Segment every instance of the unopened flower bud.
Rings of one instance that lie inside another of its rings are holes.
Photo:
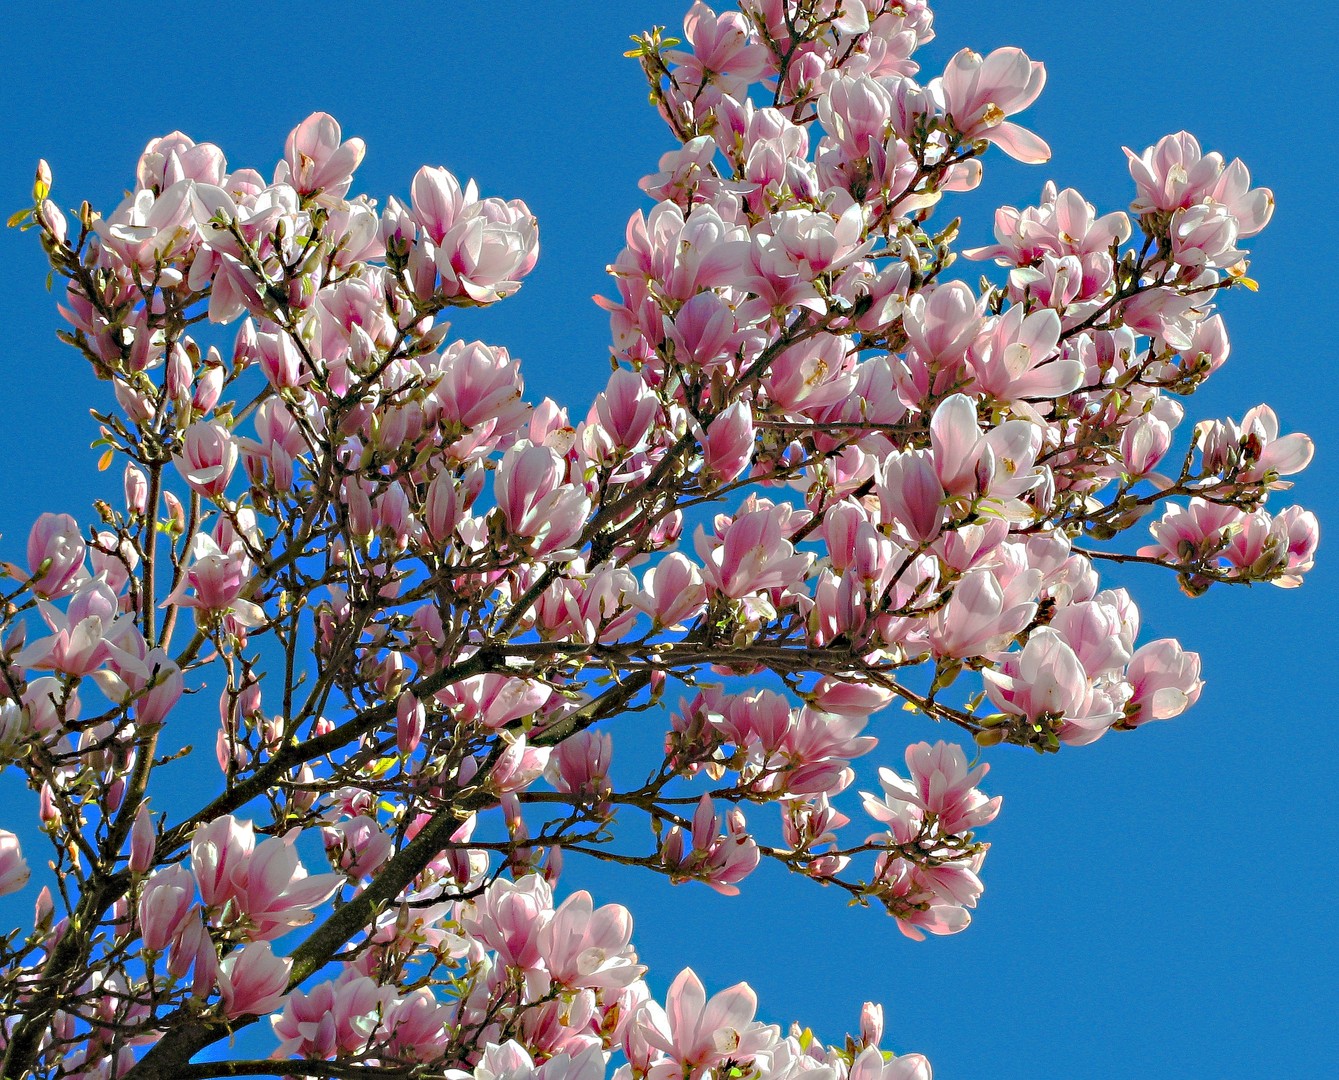
[[[182,504],[175,494],[169,491],[164,491],[163,496],[168,512],[167,525],[174,536],[180,536],[186,529],[186,515]]]
[[[133,874],[144,874],[152,867],[156,844],[156,837],[153,821],[146,802],[141,802],[131,832],[131,846],[128,867]]]
[[[39,793],[39,819],[48,827],[53,826],[59,819],[59,813],[55,805],[54,791],[49,784],[43,783]]]
[[[174,342],[169,350],[166,363],[165,382],[168,397],[175,401],[184,401],[190,393],[194,377],[193,366],[187,350],[178,342]]]
[[[123,800],[126,786],[124,778],[119,776],[114,778],[108,786],[104,801],[105,806],[110,813],[118,810]]]
[[[213,410],[220,398],[224,382],[224,370],[216,350],[211,348],[202,373],[195,383],[192,401],[193,411],[198,414],[206,414]],[[218,361],[211,364],[211,360]]]
[[[42,199],[37,212],[37,219],[40,226],[48,233],[57,245],[65,245],[68,235],[68,228],[66,218],[55,202],[49,199]]]
[[[44,886],[40,892],[35,904],[34,921],[34,929],[41,935],[46,935],[51,929],[54,913],[54,901],[49,887]]]
[[[149,479],[131,463],[126,465],[126,512],[138,518],[143,516],[149,504]]]
[[[21,853],[18,836],[0,828],[0,897],[24,888],[30,877],[30,870]]]
[[[396,729],[397,747],[401,756],[408,757],[419,746],[425,725],[426,715],[422,702],[410,692],[402,693],[397,702],[397,722]]]
[[[862,1005],[860,1017],[860,1035],[862,1043],[866,1046],[877,1046],[881,1040],[884,1028],[884,1014],[882,1005],[875,1003],[867,1002]]]

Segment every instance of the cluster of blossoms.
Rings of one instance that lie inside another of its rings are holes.
[[[0,759],[36,790],[53,857],[31,931],[0,938],[0,1075],[75,1080],[176,1077],[193,1057],[267,1017],[291,1075],[327,1075],[332,1060],[374,1075],[572,1080],[812,1075],[809,1080],[924,1080],[926,1060],[880,1051],[882,1013],[870,1006],[843,1048],[760,1023],[746,985],[709,997],[690,971],[657,1004],[643,983],[626,909],[552,891],[567,853],[616,861],[732,895],[764,859],[887,911],[910,937],[962,931],[983,890],[981,829],[1000,811],[962,747],[918,742],[863,800],[864,829],[842,812],[874,716],[896,699],[989,745],[1054,751],[1181,714],[1201,693],[1200,660],[1171,639],[1143,641],[1133,598],[1099,581],[1102,560],[1164,566],[1193,594],[1222,581],[1296,586],[1314,562],[1316,517],[1267,504],[1311,458],[1311,444],[1260,405],[1238,420],[1204,422],[1174,450],[1182,403],[1229,355],[1215,294],[1250,282],[1240,244],[1267,225],[1271,194],[1183,133],[1129,158],[1136,194],[1129,212],[1100,213],[1075,191],[1045,185],[1038,206],[998,211],[993,245],[964,253],[1002,268],[979,292],[950,277],[956,226],[929,228],[941,199],[978,186],[987,149],[1041,163],[1047,144],[1011,119],[1039,95],[1045,70],[1016,49],[957,53],[941,76],[920,82],[915,50],[934,34],[925,0],[743,0],[736,13],[692,5],[684,49],[653,31],[634,50],[677,145],[641,185],[656,205],[633,216],[611,272],[612,375],[583,417],[525,397],[519,363],[500,346],[448,340],[447,309],[490,305],[517,291],[539,256],[530,211],[429,166],[382,206],[351,189],[365,147],[322,113],[298,125],[268,178],[177,132],[148,144],[127,199],[110,214],[61,212],[42,164],[29,215],[64,289],[65,337],[115,393],[99,420],[108,461],[124,458],[124,497],[99,504],[96,528],[54,512],[38,519],[0,607]],[[611,777],[617,717],[670,701],[663,758],[635,788]],[[178,758],[212,743],[224,785],[202,805],[186,805]],[[15,833],[0,831],[0,894],[24,889],[31,877]],[[1111,542],[1157,512],[1152,544],[1129,553]],[[217,693],[218,719],[188,716],[186,689]],[[311,873],[318,834],[330,867]]]

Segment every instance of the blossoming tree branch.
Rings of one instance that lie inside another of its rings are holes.
[[[1240,582],[1296,586],[1313,563],[1315,516],[1270,500],[1311,458],[1311,444],[1260,404],[1239,418],[1183,424],[1184,402],[1229,356],[1218,293],[1251,283],[1242,244],[1268,224],[1273,198],[1246,171],[1181,132],[1129,156],[1133,204],[1106,213],[1048,182],[1035,206],[997,211],[994,245],[957,254],[944,202],[978,185],[991,154],[1044,163],[1045,142],[1012,119],[1042,92],[1045,70],[1017,49],[959,53],[924,81],[914,54],[933,34],[925,0],[745,0],[722,16],[695,3],[681,43],[650,31],[632,49],[676,145],[641,185],[655,206],[630,218],[626,246],[611,265],[612,374],[585,414],[525,397],[520,364],[501,347],[451,339],[444,315],[510,297],[538,260],[538,225],[528,209],[426,165],[399,198],[354,194],[364,146],[323,113],[304,120],[266,171],[229,165],[221,148],[174,133],[148,143],[120,206],[61,211],[44,162],[20,225],[34,229],[51,262],[68,343],[115,392],[96,443],[125,484],[86,520],[43,513],[0,589],[0,759],[37,793],[41,823],[0,832],[0,893],[33,889],[34,920],[0,937],[0,1071],[7,1080],[255,1076],[585,1080],[929,1078],[925,1057],[882,1049],[882,1012],[871,1004],[837,1045],[759,1021],[746,984],[710,992],[686,969],[658,1001],[644,983],[627,910],[560,885],[561,866],[579,854],[735,894],[764,859],[892,916],[910,937],[961,932],[982,893],[983,829],[998,815],[974,749],[1005,743],[1051,753],[1181,714],[1200,694],[1200,659],[1171,639],[1143,640],[1134,599],[1098,578],[1104,561],[1160,566],[1188,593]],[[918,743],[881,761],[879,790],[855,792],[851,762],[898,732],[894,701],[940,722],[967,745]],[[663,723],[663,748],[630,786],[610,778],[621,729]],[[213,751],[220,779],[193,804],[184,768]]]

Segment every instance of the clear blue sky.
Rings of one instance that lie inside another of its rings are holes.
[[[941,1080],[1062,1080],[1311,1077],[1330,1071],[1336,994],[1335,727],[1328,689],[1338,653],[1339,574],[1330,537],[1304,589],[1216,590],[1192,603],[1162,574],[1111,575],[1142,601],[1145,639],[1173,635],[1203,654],[1207,688],[1189,715],[1042,760],[1015,748],[993,753],[988,791],[1005,795],[976,922],[964,935],[917,944],[903,939],[884,915],[846,909],[839,896],[760,872],[737,899],[575,864],[567,881],[631,906],[657,991],[687,964],[715,988],[746,978],[761,994],[764,1020],[803,1020],[830,1041],[853,1027],[863,999],[885,1002],[892,1046],[929,1053]],[[114,206],[147,139],[177,128],[223,146],[232,164],[270,168],[290,127],[313,110],[327,110],[369,145],[357,190],[403,196],[418,164],[444,164],[492,194],[524,198],[541,219],[542,261],[516,300],[456,328],[507,346],[523,359],[532,400],[548,393],[582,414],[607,375],[607,318],[592,305],[629,213],[644,202],[635,185],[672,141],[647,104],[636,66],[621,56],[629,35],[656,22],[678,27],[684,0],[433,5],[385,1],[370,5],[176,4],[113,19],[110,5],[7,5],[0,85],[0,210],[23,206],[37,156],[51,161],[60,203]],[[1202,0],[1043,0],[1024,6],[941,0],[938,38],[921,56],[933,74],[957,48],[1017,45],[1048,65],[1049,86],[1024,121],[1054,147],[1052,163],[1028,169],[991,154],[982,192],[957,201],[967,246],[986,242],[994,205],[1029,205],[1047,177],[1078,188],[1103,211],[1125,207],[1133,195],[1119,146],[1140,148],[1181,127],[1248,166],[1277,196],[1274,224],[1250,246],[1260,294],[1227,298],[1233,359],[1189,405],[1190,418],[1236,415],[1263,400],[1318,441],[1317,460],[1294,494],[1333,529],[1339,480],[1331,266],[1336,236],[1335,17],[1328,4],[1240,5]],[[0,236],[0,372],[0,521],[4,558],[18,558],[30,521],[47,508],[88,519],[91,498],[118,496],[119,476],[95,474],[88,409],[108,396],[53,332],[59,326],[36,241],[9,230]],[[876,724],[884,760],[896,761],[905,742],[936,733],[899,712]],[[0,784],[0,827],[16,828],[27,801]],[[7,900],[0,923],[29,919],[30,893]]]

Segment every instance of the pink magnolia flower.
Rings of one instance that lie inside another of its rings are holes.
[[[585,729],[567,738],[554,747],[545,775],[547,780],[559,791],[585,795],[596,809],[612,791],[609,773],[612,754],[612,739],[608,732]]]
[[[873,882],[879,898],[896,918],[899,931],[913,940],[923,940],[926,932],[939,936],[956,934],[967,928],[971,921],[970,909],[984,889],[977,874],[982,856],[977,856],[970,867],[952,864],[935,868],[938,880],[924,869],[896,856],[885,854],[878,858]],[[953,895],[947,895],[943,884],[955,878]]]
[[[88,550],[89,559],[95,576],[100,576],[115,593],[122,594],[139,564],[140,558],[132,541],[127,537],[120,537],[108,530],[99,530]],[[129,606],[128,598],[124,602]]]
[[[880,769],[879,774],[887,805],[891,801],[905,802],[935,817],[941,830],[946,833],[965,833],[987,824],[997,816],[1002,802],[1000,797],[988,798],[975,786],[990,768],[985,762],[970,770],[961,746],[940,741],[933,745],[923,742],[909,746],[905,755],[910,777],[905,780],[890,769]],[[866,810],[877,804],[870,795],[865,795]]]
[[[292,962],[289,957],[275,957],[268,941],[259,940],[229,954],[218,966],[218,984],[225,1015],[230,1019],[275,1012],[285,999]]]
[[[70,599],[66,612],[62,613],[47,601],[39,600],[38,605],[43,618],[55,633],[28,645],[13,658],[21,666],[61,672],[68,675],[82,677],[95,673],[108,660],[114,642],[136,633],[133,616],[122,613],[116,596],[101,579],[90,579]]]
[[[715,207],[699,203],[686,218],[683,210],[673,203],[661,202],[644,219],[639,211],[630,221],[627,229],[628,245],[613,266],[614,274],[649,278],[660,283],[669,299],[687,301],[704,289],[735,283],[752,247],[746,229],[726,223]]]
[[[941,366],[951,366],[962,359],[980,331],[983,321],[977,298],[970,288],[961,282],[955,281],[915,294],[908,301],[903,323],[910,344],[923,360]]]
[[[932,1080],[932,1072],[928,1060],[920,1054],[909,1054],[892,1058],[887,1060],[875,1045],[869,1045],[857,1055],[850,1068],[847,1080]]]
[[[105,252],[123,267],[137,273],[152,274],[158,262],[168,262],[197,246],[201,240],[195,210],[199,197],[199,187],[194,180],[182,179],[158,193],[143,189],[131,194],[109,217],[96,219],[93,226]],[[142,355],[133,366],[140,367],[148,360]]]
[[[867,718],[824,714],[808,706],[793,711],[787,699],[765,689],[754,694],[730,697],[715,723],[728,742],[746,752],[746,759],[740,766],[741,778],[752,779],[760,790],[775,790],[803,796],[840,791],[850,782],[849,761],[870,752],[876,744],[875,738],[860,735]]]
[[[826,541],[829,562],[834,571],[842,574],[857,561],[857,546],[870,536],[871,515],[865,505],[854,501],[842,500],[829,507],[824,516],[821,534]],[[887,495],[894,500],[900,496],[901,492],[890,490]],[[881,512],[885,492],[879,491]],[[880,523],[890,524],[891,520],[884,518],[881,514]]]
[[[152,815],[147,801],[140,803],[131,832],[131,845],[127,868],[134,874],[145,874],[153,867],[157,840]]]
[[[636,962],[636,955],[631,946],[632,920],[626,908],[612,904],[595,909],[588,893],[580,890],[561,904],[540,932],[538,946],[546,967],[556,984],[572,988],[591,988],[617,991],[627,987],[644,973],[646,967]]]
[[[700,613],[706,605],[707,591],[702,576],[696,565],[680,552],[671,552],[657,565],[646,571],[640,591],[632,596],[631,602],[663,627],[674,629],[679,628]]]
[[[882,84],[868,75],[850,76],[838,75],[819,99],[817,109],[824,130],[850,159],[869,157],[873,149],[884,142],[893,107],[892,96]]]
[[[755,42],[751,24],[742,12],[729,12],[719,15],[700,0],[694,3],[684,20],[685,36],[693,51],[672,50],[665,54],[665,59],[675,65],[674,80],[683,94],[706,105],[714,104],[724,94],[736,96],[762,72],[767,59],[766,49]]]
[[[662,410],[658,399],[642,375],[629,369],[620,367],[611,376],[605,390],[596,397],[587,425],[597,425],[611,441],[613,446],[626,453],[645,450],[649,436],[657,426],[663,426]]]
[[[478,723],[490,728],[498,728],[511,722],[537,713],[552,696],[553,690],[543,683],[491,673],[453,683],[437,693],[436,698],[441,705],[452,710],[460,723]]]
[[[719,294],[711,290],[698,293],[684,303],[672,320],[665,321],[665,334],[674,345],[676,360],[690,366],[702,368],[713,368],[728,363],[739,346],[741,337],[739,324],[731,305]]]
[[[867,718],[895,700],[893,692],[881,686],[850,682],[823,676],[809,693],[807,700],[820,712],[830,715],[860,718]]]
[[[310,380],[311,373],[306,367],[301,353],[289,334],[283,332],[255,334],[255,355],[260,368],[270,385],[279,390],[291,390]]]
[[[1239,425],[1228,420],[1203,422],[1197,430],[1197,440],[1206,470],[1228,474],[1241,483],[1268,483],[1271,491],[1286,487],[1278,478],[1302,471],[1309,465],[1314,453],[1312,441],[1306,434],[1294,433],[1280,437],[1278,420],[1273,410],[1264,404],[1247,411]]]
[[[856,379],[851,370],[856,359],[846,340],[838,337],[827,336],[792,346],[784,351],[770,364],[764,377],[763,384],[768,403],[789,412],[813,413],[828,409],[847,400],[855,388]]]
[[[420,743],[426,724],[426,711],[424,705],[413,693],[406,691],[397,698],[397,715],[396,730],[397,748],[400,754],[406,757],[413,753]]]
[[[429,1062],[440,1057],[447,1034],[447,1026],[455,1015],[450,1007],[439,1003],[430,990],[424,986],[402,998],[396,998],[382,1010],[381,1027],[390,1034],[386,1040],[388,1052],[393,1056],[424,1062]],[[603,1058],[600,1063],[603,1076]]]
[[[739,599],[759,590],[785,587],[802,578],[812,561],[812,555],[796,553],[793,545],[783,537],[779,513],[776,507],[767,507],[738,514],[726,527],[722,543],[710,545],[700,532],[697,546],[704,563],[703,577],[710,588],[731,599]]]
[[[394,842],[374,819],[364,814],[321,827],[322,839],[330,862],[354,881],[371,876],[394,852]]]
[[[1009,275],[1009,298],[1028,307],[1038,303],[1058,313],[1063,327],[1072,329],[1089,317],[1102,305],[1113,278],[1114,266],[1109,253],[1055,256],[1046,252],[1035,265],[1015,268]],[[1154,303],[1147,297],[1160,297],[1158,290],[1149,290],[1131,297],[1127,302],[1147,321],[1152,317],[1144,308]],[[1164,307],[1180,294],[1167,288],[1168,300],[1157,299]],[[1186,305],[1182,312],[1191,310]]]
[[[1002,711],[1036,722],[1056,723],[1061,741],[1079,746],[1095,740],[1120,718],[1111,697],[1095,690],[1088,673],[1074,651],[1061,635],[1049,627],[1038,627],[1030,633],[1027,642],[1019,653],[1009,655],[998,669],[987,669],[981,673],[988,696]]]
[[[212,281],[209,302],[209,320],[215,323],[229,323],[244,312],[248,312],[257,317],[264,317],[266,313],[261,297],[261,282],[255,273],[231,255],[219,255],[217,271]]]
[[[736,263],[727,270],[738,288],[755,296],[736,309],[736,317],[743,323],[760,323],[783,317],[786,312],[797,307],[808,309],[820,315],[826,311],[827,305],[806,266],[792,257],[779,238],[756,231],[748,243],[736,252]],[[813,353],[812,347],[802,351]]]
[[[257,440],[241,439],[239,445],[247,472],[256,482],[282,492],[291,491],[295,478],[295,463],[308,452],[307,439],[296,417],[283,402],[268,398],[257,409],[254,419]],[[264,484],[259,467],[259,462],[268,463],[270,471],[269,484]]]
[[[494,763],[487,780],[490,790],[500,793],[505,793],[522,791],[531,786],[546,769],[552,752],[550,748],[531,746],[524,733],[507,731],[500,734],[505,748]]]
[[[190,426],[184,434],[181,448],[173,459],[183,478],[195,490],[206,497],[222,497],[237,462],[239,449],[236,441],[228,429],[218,422],[198,421]]]
[[[831,807],[827,794],[820,794],[808,800],[788,799],[781,802],[782,835],[787,847],[796,852],[814,853],[824,845],[838,845],[837,830],[849,823],[849,818]],[[839,872],[850,862],[849,857],[831,854],[820,854],[806,861],[806,872],[817,878],[829,877]]]
[[[861,1009],[859,1029],[861,1042],[868,1048],[877,1048],[881,1041],[884,1029],[884,1010],[881,1004],[870,1002],[864,1002]]]
[[[86,546],[81,536],[78,523],[70,515],[43,513],[34,524],[29,535],[27,547],[27,560],[32,579],[30,587],[34,594],[48,600],[66,596],[78,589],[88,578],[84,565]],[[13,574],[21,580],[29,575]]]
[[[165,599],[162,606],[175,605],[204,611],[216,615],[229,611],[242,626],[260,626],[265,620],[264,609],[240,596],[252,577],[252,563],[238,543],[225,552],[213,538],[206,533],[197,533],[191,541],[192,562],[175,590]]]
[[[117,644],[108,643],[107,668],[93,673],[93,677],[104,694],[119,704],[133,705],[135,718],[140,727],[147,730],[161,725],[183,695],[185,687],[181,671],[162,648],[147,650],[138,631],[120,635]]]
[[[1183,210],[1204,202],[1222,205],[1234,220],[1240,237],[1250,237],[1262,231],[1272,215],[1274,204],[1272,192],[1266,188],[1250,188],[1250,173],[1240,161],[1235,159],[1227,166],[1219,153],[1203,154],[1199,142],[1185,131],[1164,138],[1138,156],[1125,147],[1131,174],[1139,191],[1131,209],[1140,214]]]
[[[68,224],[64,214],[52,199],[43,199],[37,208],[36,221],[43,230],[51,235],[57,245],[63,245],[67,242],[68,234]]]
[[[1017,48],[1001,48],[984,58],[969,49],[960,50],[950,61],[941,79],[930,85],[942,95],[945,110],[959,132],[969,139],[984,139],[995,144],[1009,156],[1026,163],[1040,163],[1050,159],[1050,147],[1034,134],[1005,119],[1008,115],[1023,111],[1037,99],[1046,81],[1045,66],[1030,59]]]
[[[1195,324],[1186,343],[1178,348],[1181,355],[1181,366],[1193,368],[1203,365],[1210,373],[1220,367],[1229,358],[1231,347],[1225,324],[1220,315],[1214,315]]]
[[[736,478],[748,468],[753,457],[755,434],[752,411],[748,402],[737,401],[718,415],[707,427],[704,441],[703,473],[713,484],[725,484]]]
[[[22,856],[18,836],[0,828],[0,897],[21,890],[27,883],[30,877],[30,870]]]
[[[408,548],[410,537],[418,533],[418,524],[410,506],[408,494],[401,482],[391,482],[376,498],[373,509],[379,531],[399,552]]]
[[[705,194],[719,190],[719,179],[713,174],[712,161],[718,149],[710,135],[703,135],[689,140],[676,150],[668,151],[659,158],[657,172],[643,177],[638,186],[655,201],[671,201],[681,206],[691,204],[697,191]]]
[[[479,1060],[472,1073],[461,1073],[459,1080],[472,1076],[474,1080],[541,1080],[540,1071],[530,1053],[515,1040],[509,1040],[502,1044],[490,1043],[485,1046]]]
[[[427,238],[439,246],[466,206],[478,201],[477,187],[472,179],[463,190],[457,178],[443,167],[422,166],[415,175],[411,185],[412,217]]]
[[[207,909],[215,920],[235,920],[245,940],[269,940],[280,936],[291,928],[312,922],[315,908],[326,901],[344,882],[343,874],[329,873],[309,875],[300,862],[294,846],[298,832],[271,838],[256,846],[252,824],[225,815],[197,829],[191,841],[191,867]]]
[[[1285,572],[1271,579],[1271,583],[1284,588],[1294,587],[1300,584],[1303,576],[1313,568],[1315,554],[1319,541],[1319,523],[1315,514],[1295,505],[1285,509],[1274,517],[1270,531],[1279,551],[1284,557]]]
[[[124,494],[127,513],[134,517],[143,516],[147,510],[149,484],[146,475],[132,463],[127,463],[124,475]]]
[[[1217,154],[1203,155],[1197,140],[1187,132],[1182,132],[1165,137],[1139,155],[1125,148],[1131,174],[1138,188],[1139,196],[1131,208],[1140,214],[1156,210],[1171,211],[1191,206],[1206,196],[1222,170],[1224,160]]]
[[[368,1048],[369,1039],[381,1026],[381,1014],[393,992],[393,988],[380,986],[372,979],[347,967],[337,979],[319,983],[307,990],[296,990],[285,999],[282,1013],[271,1017],[271,1025],[280,1042],[275,1054],[322,1058],[356,1054]]]
[[[191,868],[206,907],[221,908],[233,895],[232,875],[245,876],[245,862],[255,847],[254,831],[251,821],[240,821],[231,815],[225,815],[196,829],[191,842]]]
[[[999,265],[1022,267],[1032,264],[1047,254],[1054,256],[1099,254],[1108,252],[1112,246],[1124,243],[1131,236],[1131,222],[1124,212],[1116,212],[1098,217],[1095,209],[1074,189],[1057,190],[1053,182],[1048,181],[1043,187],[1040,205],[1022,210],[1007,206],[996,211],[994,229],[997,244],[963,252],[970,259],[994,258]]]
[[[1243,526],[1248,516],[1236,507],[1212,503],[1193,497],[1185,506],[1170,505],[1160,520],[1149,526],[1156,543],[1138,549],[1138,555],[1167,559],[1174,564],[1193,564],[1216,555]]]
[[[553,914],[552,888],[539,875],[529,874],[513,882],[506,879],[498,879],[478,898],[462,908],[459,919],[466,931],[486,947],[497,952],[499,960],[505,965],[522,969],[535,968],[543,957],[540,945],[541,931]]]
[[[584,488],[567,482],[565,461],[550,447],[521,443],[507,452],[496,471],[494,486],[499,510],[508,529],[522,541],[522,546],[536,556],[547,555],[569,546],[578,539],[586,523],[591,504]]]
[[[504,348],[489,346],[477,341],[468,343],[454,342],[425,368],[425,376],[433,383],[429,404],[440,410],[440,422],[450,428],[461,444],[452,448],[452,457],[461,460],[490,450],[500,443],[507,446],[529,417],[529,407],[522,399],[523,382],[519,365]]]
[[[1032,619],[1036,612],[1032,589],[1026,587],[1031,578],[1020,577],[1006,590],[992,571],[985,569],[968,571],[959,579],[946,605],[932,616],[929,628],[930,638],[937,655],[960,658],[989,654],[1005,647]]]
[[[693,816],[690,833],[677,824],[670,829],[661,846],[660,859],[671,872],[671,880],[701,880],[723,895],[737,895],[739,891],[736,884],[756,868],[760,860],[758,848],[749,834],[741,811],[733,808],[726,816],[727,834],[719,834],[720,819],[707,795],[703,796]]]
[[[434,255],[434,262],[441,279],[441,293],[448,298],[460,297],[477,304],[489,304],[513,294],[537,261],[539,249],[537,221],[523,202],[489,198],[466,206],[458,219],[443,237]]]
[[[1041,431],[1037,425],[1025,420],[1006,420],[983,434],[978,423],[976,405],[973,399],[961,394],[952,394],[939,404],[931,418],[931,444],[935,469],[945,491],[952,496],[992,495],[1002,499],[1014,498],[1035,485],[1039,479],[1033,467],[1041,447]]]
[[[63,686],[60,679],[48,676],[29,680],[20,700],[22,709],[13,723],[20,739],[27,734],[47,735],[64,732],[64,725],[79,719],[82,709],[82,705],[77,688]],[[23,711],[27,714],[28,724],[23,723]]]
[[[930,454],[915,450],[889,456],[880,466],[876,490],[878,495],[881,524],[894,524],[902,536],[914,545],[935,539],[942,531],[945,521],[944,490],[935,471]]]
[[[775,243],[773,251],[783,253],[802,279],[812,280],[823,274],[843,269],[867,252],[873,241],[861,240],[864,229],[863,211],[858,203],[852,203],[834,217],[834,213],[817,213],[806,211],[783,211],[772,216],[769,222]]]
[[[653,1023],[647,1023],[655,1014],[644,1013],[641,1034],[651,1046],[664,1052],[676,1063],[675,1074],[697,1075],[729,1059],[738,1062],[747,1062],[766,1049],[776,1040],[776,1030],[754,1021],[758,1000],[748,984],[740,983],[708,998],[702,983],[691,969],[684,969],[672,983],[666,997],[664,1031]]]
[[[192,908],[181,921],[168,947],[167,966],[169,973],[179,979],[184,978],[188,973],[192,973],[191,990],[193,995],[203,998],[208,996],[216,987],[219,962],[217,949],[206,928],[198,908]]]
[[[1050,628],[1055,631],[1064,645],[1078,660],[1086,673],[1093,678],[1120,672],[1129,658],[1138,617],[1135,611],[1133,624],[1126,621],[1126,614],[1114,604],[1107,602],[1110,595],[1105,593],[1096,600],[1075,602],[1059,608],[1050,622]]]
[[[1121,433],[1121,456],[1126,472],[1132,477],[1142,477],[1150,474],[1170,449],[1172,437],[1171,426],[1151,413],[1140,416]]]
[[[141,894],[138,909],[139,923],[144,947],[156,953],[164,953],[182,927],[194,903],[196,890],[195,882],[190,871],[180,865],[174,865],[157,871],[148,878]]]
[[[275,177],[276,183],[289,183],[300,195],[319,195],[318,202],[327,206],[337,205],[348,191],[353,173],[361,162],[365,152],[364,140],[356,138],[343,141],[340,125],[327,114],[317,112],[308,117],[290,133],[286,142],[284,163]]]
[[[238,906],[253,928],[250,936],[262,940],[280,936],[290,928],[311,922],[314,917],[313,909],[326,901],[343,883],[343,875],[332,873],[309,875],[299,861],[295,847],[296,831],[282,837],[270,838],[257,846],[245,864],[245,875],[234,874],[232,881]]]
[[[1245,253],[1235,247],[1239,233],[1237,221],[1226,207],[1209,204],[1201,204],[1174,212],[1170,228],[1172,260],[1193,276],[1205,268],[1224,269],[1234,265],[1244,257]]]
[[[1062,356],[1059,350],[1062,321],[1054,310],[1045,309],[1027,313],[1025,305],[1014,305],[1002,316],[992,320],[988,330],[972,345],[969,361],[976,377],[975,388],[1000,401],[1039,398],[1059,398],[1071,393],[1083,383],[1084,369],[1079,360]]]
[[[163,189],[185,178],[212,185],[223,185],[226,174],[226,160],[220,148],[212,143],[197,143],[181,132],[175,131],[165,136],[150,140],[141,154],[137,166],[136,175],[138,187],[146,189]]]
[[[443,471],[437,474],[429,485],[419,520],[435,546],[443,546],[450,542],[465,513],[461,488],[457,478],[449,472]]]
[[[1132,688],[1132,696],[1126,704],[1119,726],[1134,727],[1150,720],[1168,719],[1179,715],[1197,700],[1203,685],[1200,675],[1200,659],[1198,654],[1183,651],[1179,643],[1172,639],[1162,639],[1146,644],[1136,651],[1131,659],[1125,676]]]
[[[537,1054],[552,1054],[539,1069],[539,1080],[604,1080],[606,1059],[600,1035],[595,1034],[596,1027],[601,1024],[601,1012],[606,1012],[597,1001],[597,991],[587,989],[542,1003],[522,1016],[518,1036]],[[617,1000],[612,990],[607,997]]]

